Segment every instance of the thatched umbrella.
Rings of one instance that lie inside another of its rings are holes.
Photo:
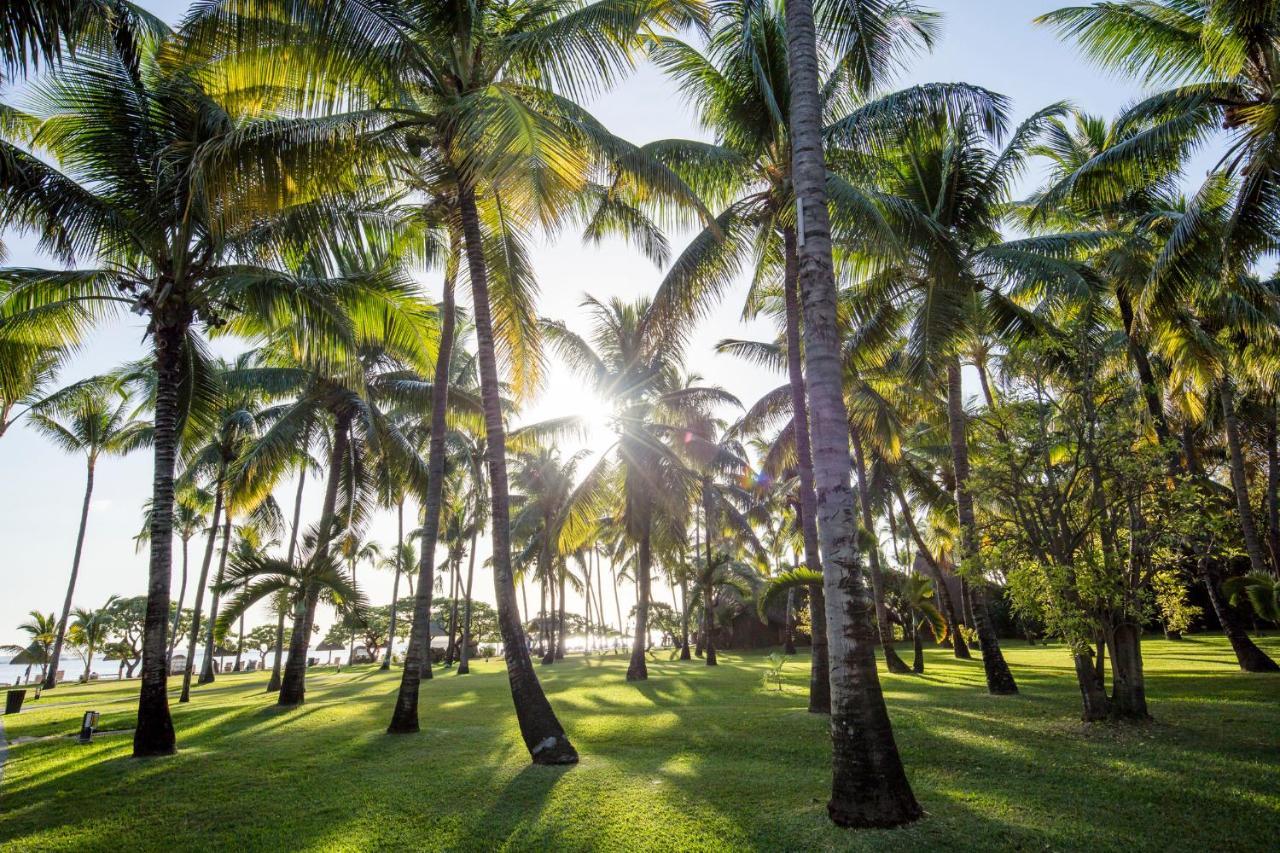
[[[317,651],[328,652],[329,654],[327,664],[332,664],[332,653],[335,651],[341,651],[346,648],[344,644],[328,641],[320,643],[317,647]]]

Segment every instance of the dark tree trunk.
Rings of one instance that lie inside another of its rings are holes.
[[[615,609],[618,620],[618,642],[615,647],[621,643],[621,639],[625,632],[625,623],[621,611],[618,590],[617,577],[611,564],[611,579],[613,591],[613,596],[615,600]]]
[[[1255,673],[1280,671],[1280,666],[1253,642],[1230,603],[1222,598],[1216,582],[1211,573],[1202,569],[1202,575],[1210,601],[1237,658],[1238,663],[1242,671]]]
[[[468,561],[468,571],[464,597],[464,613],[462,627],[462,640],[458,670],[457,675],[469,674],[469,667],[470,649],[472,644],[471,633],[472,594],[478,532],[478,526],[473,524]]]
[[[156,391],[153,441],[154,463],[148,593],[144,624],[141,684],[132,754],[136,757],[172,754],[176,748],[176,739],[168,704],[167,689],[166,632],[170,602],[175,459],[178,444],[179,396],[188,317],[181,322],[159,325],[155,332]]]
[[[455,273],[452,266],[444,279],[441,312],[441,331],[432,389],[432,405],[427,467],[428,482],[423,504],[422,542],[411,630],[396,703],[388,729],[391,734],[419,732],[418,702],[421,679],[431,674],[431,648],[430,625],[434,578],[434,560],[438,539],[446,455],[445,440],[450,368],[456,328]],[[451,255],[457,255],[458,248],[456,237],[451,240]],[[448,260],[455,267],[457,258]]]
[[[403,553],[404,529],[404,500],[402,496],[397,502],[397,540],[396,547],[395,572],[393,583],[393,592],[389,615],[389,630],[386,650],[380,669],[384,671],[389,671],[392,658],[397,626],[398,592],[402,570],[401,562]]]
[[[902,767],[876,671],[874,605],[865,588],[858,545],[856,507],[850,483],[851,472],[833,263],[825,189],[826,173],[823,157],[823,122],[818,80],[819,65],[811,0],[789,0],[786,5],[793,175],[801,232],[799,281],[803,298],[806,386],[811,407],[817,526],[821,543],[830,663],[833,780],[828,812],[833,821],[840,826],[887,827],[914,821],[922,815]]]
[[[709,484],[704,483],[702,490],[703,498],[705,529],[706,533],[705,540],[706,580],[703,591],[704,614],[703,618],[705,666],[718,666],[714,637],[715,624],[714,613],[715,596],[712,571],[713,551],[713,532],[715,528],[712,518]]]
[[[818,573],[823,572],[817,525],[817,499],[815,491],[812,451],[802,358],[801,328],[802,310],[800,302],[799,263],[796,231],[784,228],[784,297],[787,349],[788,378],[793,412],[793,430],[796,442],[800,525],[804,547],[806,568]],[[822,590],[816,586],[809,589],[811,645],[809,708],[810,713],[830,713],[830,681],[825,604]]]
[[[287,560],[290,566],[294,566],[299,538],[302,500],[308,465],[308,457],[311,431],[309,426],[306,430],[302,448],[303,462],[299,471],[299,482],[296,492],[290,540],[287,553]],[[277,692],[281,689],[284,636],[286,612],[288,602],[286,597],[278,602],[277,627],[272,672],[266,690],[269,693]]]
[[[919,674],[924,673],[924,656],[920,625],[917,619],[913,625],[913,663],[911,668],[912,672]]]
[[[231,511],[228,503],[224,516],[221,550],[219,557],[219,566],[212,592],[209,616],[205,639],[205,650],[198,684],[212,683],[215,679],[215,671],[213,661],[213,655],[215,648],[215,632],[220,597],[219,588],[224,581],[231,529]]]
[[[692,659],[689,640],[689,630],[690,620],[688,594],[688,578],[682,575],[680,583],[682,611],[681,626],[681,643],[680,660],[687,661]]]
[[[911,671],[892,647],[893,636],[885,599],[885,581],[874,531],[874,522],[871,511],[871,497],[866,475],[865,459],[860,436],[851,430],[850,439],[854,455],[856,480],[860,499],[862,524],[870,541],[868,555],[875,607],[877,629],[888,670],[893,673],[904,674]]]
[[[460,571],[461,561],[461,554],[451,561],[450,596],[451,603],[448,640],[446,646],[445,663],[446,668],[451,667],[456,660],[457,650],[459,603],[459,597],[461,585]]]
[[[1112,657],[1112,692],[1111,713],[1113,717],[1128,720],[1150,720],[1145,697],[1145,686],[1141,653],[1141,626],[1126,620],[1112,628],[1108,642]]]
[[[1152,421],[1153,427],[1162,446],[1169,447],[1171,433],[1162,403],[1161,392],[1154,374],[1146,348],[1136,337],[1135,332],[1134,313],[1128,295],[1119,290],[1117,297],[1130,356],[1134,363],[1140,384],[1142,395]],[[1176,471],[1177,465],[1177,457],[1176,450],[1172,450],[1171,468]]]
[[[640,521],[641,534],[639,538],[636,579],[637,591],[636,619],[633,648],[626,676],[627,681],[647,680],[646,654],[648,642],[648,611],[650,596],[650,576],[651,560],[650,521],[647,514]]]
[[[223,482],[225,478],[225,465],[221,465],[215,483],[214,509],[211,519],[193,606],[193,614],[179,703],[190,702],[190,687],[195,664],[195,652],[200,633],[203,599],[207,587],[208,577],[220,525],[223,500]]]
[[[962,559],[980,562],[979,540],[972,498],[968,488],[969,468],[966,415],[963,406],[960,365],[958,358],[952,358],[947,365],[947,403],[957,511],[960,524],[960,540]],[[989,692],[995,695],[1006,695],[1018,693],[1016,683],[1004,659],[989,612],[985,582],[979,573],[975,573],[976,585],[969,588],[975,628],[980,639],[984,667]]]
[[[1267,401],[1266,441],[1267,445],[1267,486],[1266,503],[1268,524],[1267,537],[1273,573],[1280,576],[1280,430],[1277,423],[1276,400]]]
[[[560,566],[559,585],[558,639],[556,644],[555,659],[563,661],[565,653],[566,631],[566,586],[567,566]]]
[[[786,610],[785,615],[783,644],[784,654],[791,655],[797,654],[794,640],[795,626],[795,589],[788,589],[785,606]]]
[[[1269,567],[1264,557],[1249,498],[1248,483],[1238,421],[1235,410],[1234,384],[1229,378],[1219,382],[1219,388],[1229,455],[1229,465],[1242,536],[1252,572],[1266,573]]]
[[[175,647],[180,638],[179,630],[182,606],[185,599],[185,592],[188,581],[189,555],[189,536],[183,536],[182,541],[181,558],[182,556],[180,588],[173,624],[166,654],[166,668],[171,669],[172,660]]]
[[[1076,676],[1082,699],[1082,721],[1087,722],[1095,722],[1107,719],[1110,715],[1110,703],[1102,683],[1097,676],[1092,653],[1087,650],[1085,652],[1073,655]]]
[[[954,656],[959,659],[970,659],[971,656],[966,642],[960,631],[960,623],[951,594],[941,567],[924,541],[899,482],[894,476],[890,481],[901,507],[903,519],[911,536],[916,543],[920,554],[929,568],[936,588],[937,597],[942,607],[942,612],[949,625]]]
[[[87,465],[86,485],[70,577],[50,656],[50,663],[42,690],[53,689],[56,685],[56,676],[66,632],[81,560],[88,516],[94,484],[95,461],[91,456]]]
[[[303,703],[305,696],[306,659],[320,590],[308,582],[300,592],[289,650],[277,703],[281,707],[291,707]],[[337,497],[343,462],[349,450],[349,436],[352,414],[344,411],[336,413],[328,475],[312,560],[325,559],[332,541]]]
[[[513,700],[523,739],[535,764],[575,764],[579,757],[560,724],[539,683],[525,644],[516,601],[511,562],[508,479],[501,393],[498,376],[483,245],[473,189],[464,186],[459,199],[473,295],[473,305],[484,412],[488,443],[487,447],[492,507],[492,556],[498,617]]]

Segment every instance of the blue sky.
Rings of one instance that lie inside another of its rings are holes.
[[[1012,98],[1016,116],[1024,116],[1054,101],[1067,100],[1093,113],[1112,116],[1141,93],[1133,83],[1099,73],[1049,31],[1029,23],[1038,14],[1065,4],[1062,0],[936,0],[931,5],[944,14],[943,35],[934,52],[917,60],[899,82],[965,81],[986,87]],[[83,462],[65,456],[24,427],[0,438],[0,467],[6,486],[0,490],[0,541],[4,542],[0,567],[4,593],[0,598],[0,643],[16,641],[15,626],[32,607],[48,612],[60,607],[69,570],[84,481]],[[146,591],[146,557],[136,552],[132,539],[140,525],[139,509],[150,492],[150,458],[143,454],[120,460],[101,462],[75,604],[96,607],[112,593],[135,595]],[[541,245],[534,256],[542,288],[542,314],[582,326],[581,295],[633,297],[654,290],[661,272],[621,245],[585,247],[566,234],[555,245]],[[596,115],[615,132],[640,144],[658,138],[701,136],[690,115],[657,71],[647,66],[591,105]],[[695,337],[688,356],[694,369],[748,401],[781,383],[779,378],[711,353],[712,344],[724,337],[770,336],[767,326],[740,324],[741,291],[727,297]],[[124,321],[96,333],[67,374],[67,379],[102,371],[143,353],[141,325]],[[530,419],[577,412],[585,405],[580,382],[554,366],[544,399],[529,410]],[[14,265],[45,265],[24,239],[11,234],[5,236]],[[176,24],[187,6],[179,0],[142,0],[140,4]],[[380,603],[390,597],[390,576],[362,571],[371,599]],[[393,542],[394,526],[390,517],[375,522],[371,535],[385,544]],[[475,583],[480,597],[492,600],[492,582],[486,571]],[[438,293],[438,280],[426,279],[428,291]],[[671,243],[678,252],[682,238],[672,234]],[[632,591],[622,589],[624,611]],[[664,587],[655,593],[662,600],[670,600]],[[599,446],[608,436],[594,436],[591,443]]]

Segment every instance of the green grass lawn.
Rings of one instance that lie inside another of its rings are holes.
[[[132,760],[129,734],[105,735],[86,747],[61,737],[11,745],[0,794],[0,846],[4,851],[210,849],[267,850],[464,849],[630,850],[757,849],[1275,850],[1280,831],[1280,677],[1241,674],[1221,637],[1144,643],[1153,725],[1087,727],[1077,722],[1078,699],[1065,650],[1010,643],[1006,654],[1023,690],[1018,697],[990,697],[985,692],[980,661],[956,662],[942,650],[930,651],[926,676],[882,676],[903,758],[927,818],[906,829],[866,832],[837,830],[826,819],[829,751],[825,720],[806,713],[807,659],[788,664],[783,692],[763,687],[761,656],[723,655],[719,668],[664,660],[651,665],[648,683],[625,684],[625,658],[575,659],[538,672],[582,759],[576,768],[533,768],[519,738],[500,661],[479,664],[469,677],[441,674],[423,686],[421,735],[392,737],[384,734],[399,677],[364,667],[311,673],[306,706],[281,713],[263,692],[265,674],[223,676],[174,711],[180,750],[175,758]],[[137,682],[52,690],[28,713],[5,718],[7,739],[76,732],[83,709],[99,709],[104,729],[131,727]],[[1280,653],[1280,642],[1266,639],[1269,652]]]

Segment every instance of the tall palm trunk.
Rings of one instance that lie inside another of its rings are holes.
[[[46,690],[56,687],[57,669],[67,628],[82,555],[94,482],[96,460],[91,453],[87,465],[86,484],[72,566],[63,608],[57,627],[50,659],[50,665],[42,688]]]
[[[1272,571],[1280,577],[1280,426],[1277,422],[1277,401],[1271,398],[1267,403],[1266,441],[1267,445],[1267,489],[1266,500],[1267,522],[1267,539],[1271,560]]]
[[[812,452],[802,359],[799,263],[796,231],[788,227],[784,232],[784,295],[788,372],[793,415],[793,429],[796,445],[801,529],[807,569],[819,573],[823,571],[817,527],[817,499],[815,491]],[[811,629],[811,655],[809,701],[810,713],[830,713],[830,680],[824,594],[821,587],[815,585],[809,588],[809,605]]]
[[[448,269],[444,278],[441,312],[441,332],[433,379],[428,465],[427,491],[423,503],[422,549],[419,561],[418,581],[409,641],[395,707],[387,733],[413,733],[419,731],[418,706],[419,688],[423,676],[431,674],[431,647],[430,628],[432,597],[434,586],[433,567],[438,538],[446,456],[445,439],[450,369],[456,326],[455,292],[458,240],[453,236]]]
[[[300,530],[302,500],[309,458],[308,449],[310,445],[311,429],[309,424],[304,434],[302,446],[303,452],[303,461],[299,471],[299,482],[296,490],[290,540],[287,552],[287,560],[290,566],[294,565]],[[277,623],[272,672],[266,688],[266,693],[277,692],[281,689],[283,652],[287,598],[282,598],[278,603]]]
[[[492,560],[498,616],[512,697],[523,738],[535,764],[575,764],[578,756],[563,730],[540,685],[524,642],[518,614],[511,564],[510,515],[505,435],[488,289],[487,270],[474,192],[468,185],[460,190],[459,202],[473,295],[473,305],[486,432],[492,508]]]
[[[615,609],[618,620],[618,626],[619,638],[625,633],[625,624],[622,615],[616,574],[611,562],[611,580],[613,592],[613,596],[615,600]]]
[[[228,504],[224,515],[221,550],[219,557],[219,566],[212,593],[209,616],[205,638],[205,645],[201,673],[197,683],[201,685],[215,681],[215,672],[213,660],[215,648],[215,629],[218,616],[218,607],[220,598],[219,587],[224,582],[231,529],[231,510]]]
[[[960,362],[954,356],[947,364],[947,406],[957,511],[960,527],[960,543],[961,561],[980,561],[978,532],[972,497],[968,487],[970,473],[968,453],[966,416],[963,406]],[[995,695],[1006,695],[1018,693],[1016,683],[1004,659],[989,612],[985,582],[980,575],[975,576],[976,583],[968,586],[975,631],[978,635],[989,692]]]
[[[1249,498],[1248,483],[1238,420],[1236,415],[1234,382],[1229,378],[1223,378],[1218,385],[1224,418],[1224,426],[1229,454],[1229,465],[1233,490],[1235,495],[1242,537],[1252,572],[1264,573],[1268,571]]]
[[[942,612],[949,625],[954,656],[959,659],[970,659],[971,655],[965,640],[960,631],[960,622],[948,584],[940,566],[923,540],[905,496],[897,479],[892,477],[891,484],[901,506],[903,520],[922,557],[929,568],[935,584],[937,597],[942,606]]]
[[[176,747],[176,739],[168,704],[166,649],[166,632],[170,602],[175,461],[178,443],[179,397],[184,359],[182,355],[190,315],[157,326],[154,333],[156,376],[153,438],[154,458],[149,574],[146,612],[144,620],[141,683],[132,753],[136,757],[173,754]]]
[[[789,588],[785,602],[784,631],[783,642],[784,654],[791,655],[797,654],[794,640],[795,628],[795,590]]]
[[[289,708],[303,703],[305,696],[305,683],[307,656],[320,591],[313,583],[305,582],[296,600],[293,630],[277,705]],[[349,450],[349,433],[353,416],[349,411],[336,412],[326,486],[312,560],[327,559],[335,525],[336,503],[343,462]]]
[[[627,681],[647,680],[647,669],[646,658],[648,639],[648,612],[650,599],[651,543],[651,519],[646,511],[644,517],[639,520],[640,532],[637,553],[636,585],[637,591],[636,618],[632,652],[626,676]]]
[[[558,625],[558,637],[556,645],[555,658],[563,661],[565,654],[566,632],[566,592],[567,566],[561,564],[559,579],[559,602]]]
[[[602,648],[607,645],[608,633],[608,626],[604,616],[603,608],[602,579],[603,571],[600,562],[600,556],[598,551],[593,548],[596,564],[596,602],[598,622],[602,627]]]
[[[385,671],[390,669],[396,633],[397,621],[398,592],[402,570],[404,514],[404,501],[402,496],[397,502],[397,538],[395,568],[395,574],[393,582],[393,593],[390,608],[388,641],[385,655],[380,668]]]
[[[892,647],[893,635],[885,599],[885,583],[871,510],[871,497],[867,477],[864,453],[861,442],[861,436],[852,431],[850,437],[854,455],[856,479],[860,501],[862,524],[870,539],[868,555],[875,607],[877,628],[889,672],[902,674],[912,672]]]
[[[473,524],[468,560],[468,572],[464,595],[464,612],[462,628],[462,640],[457,675],[469,674],[469,665],[471,636],[472,595],[478,533],[478,524]]]
[[[858,548],[856,507],[850,483],[851,471],[837,315],[836,293],[825,190],[826,175],[822,145],[822,112],[818,86],[818,58],[811,0],[788,0],[786,7],[793,155],[793,179],[801,224],[799,277],[803,302],[806,388],[811,406],[817,525],[821,545],[830,664],[833,765],[832,796],[827,809],[832,820],[840,826],[893,826],[916,820],[921,814],[903,770],[876,672],[874,606],[866,591]]]
[[[201,624],[203,601],[208,582],[208,576],[220,526],[223,503],[223,482],[225,478],[225,464],[221,464],[219,468],[215,485],[214,509],[210,522],[205,550],[196,589],[190,633],[179,702],[185,703],[190,701],[190,687],[195,664],[195,655]]]
[[[690,617],[688,607],[688,580],[686,575],[682,574],[680,581],[681,609],[681,643],[680,660],[685,661],[691,660],[689,641],[689,631]]]
[[[703,616],[705,666],[718,666],[718,660],[714,639],[714,579],[712,567],[713,553],[713,531],[715,527],[712,519],[709,484],[703,482],[703,505],[706,535],[705,540],[705,580],[703,594],[704,611]]]
[[[457,649],[459,602],[459,597],[461,586],[460,572],[461,554],[458,554],[451,562],[450,595],[451,607],[445,661],[446,667],[451,667],[456,659]]]
[[[182,556],[180,588],[173,622],[173,626],[166,654],[166,666],[171,669],[173,655],[176,645],[180,638],[179,632],[182,606],[185,599],[185,592],[188,581],[189,553],[189,534],[181,537],[182,545],[181,556]]]

